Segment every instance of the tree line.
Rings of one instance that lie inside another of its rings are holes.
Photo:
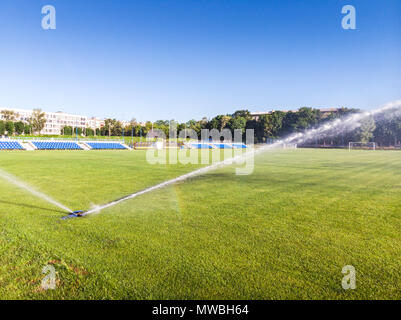
[[[352,114],[361,112],[361,110],[353,108],[339,108],[334,112],[324,112],[314,108],[303,107],[298,110],[286,112],[282,111],[275,111],[253,118],[248,110],[238,110],[232,114],[218,115],[211,119],[204,118],[201,120],[191,120],[185,123],[178,123],[173,120],[169,121],[160,120],[153,123],[148,122],[143,130],[145,134],[152,128],[162,130],[168,138],[169,126],[173,122],[179,132],[186,129],[190,129],[194,130],[200,139],[202,129],[216,129],[220,131],[224,129],[229,129],[233,134],[235,130],[239,130],[245,135],[246,129],[253,129],[254,133],[255,143],[264,143],[285,137],[291,134],[304,131],[315,128],[332,121],[336,119],[340,119]],[[401,135],[401,117],[393,117],[384,121],[377,116],[364,119],[356,130],[342,132],[335,136],[318,138],[313,141],[306,142],[310,146],[324,145],[341,146],[346,146],[350,142],[375,142],[379,145],[384,146],[389,146],[400,145]],[[129,135],[130,127],[125,128],[125,135]],[[138,136],[138,130],[135,130],[133,135]]]
[[[44,128],[46,121],[45,117],[45,113],[39,109],[35,109],[33,112],[31,117],[25,122],[15,120],[19,118],[19,113],[9,110],[2,110],[0,113],[2,116],[3,120],[0,120],[0,135],[4,135],[6,132],[9,136],[16,135],[26,135],[31,134],[38,133]]]

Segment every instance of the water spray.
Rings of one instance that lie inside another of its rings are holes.
[[[324,124],[316,128],[307,130],[303,132],[293,134],[270,145],[265,146],[258,149],[254,149],[238,156],[221,161],[211,165],[191,172],[148,188],[101,206],[99,206],[86,212],[80,212],[76,217],[83,217],[90,214],[96,213],[142,195],[188,179],[197,176],[201,175],[226,165],[228,165],[238,160],[242,160],[247,157],[252,156],[274,149],[279,148],[287,144],[300,144],[319,138],[335,136],[345,131],[345,130],[350,131],[354,130],[361,126],[361,121],[373,116],[381,116],[386,119],[386,112],[393,112],[390,116],[394,116],[395,111],[401,112],[401,99],[387,104],[379,109],[353,114],[344,118],[334,120]],[[73,214],[68,217],[74,217],[74,212]]]
[[[401,113],[401,99],[390,103],[376,110],[353,114],[347,117],[329,122],[313,129],[306,130],[305,132],[293,134],[270,145],[257,149],[253,149],[235,157],[224,160],[211,165],[191,172],[170,180],[160,183],[156,185],[101,206],[99,206],[86,212],[80,211],[73,211],[45,194],[36,190],[27,184],[18,180],[17,178],[1,169],[0,170],[0,177],[41,199],[46,201],[60,208],[70,214],[62,219],[83,217],[90,214],[99,212],[103,210],[139,196],[193,177],[204,174],[208,172],[224,166],[229,165],[236,161],[245,159],[245,158],[280,147],[287,144],[301,144],[314,139],[338,135],[346,130],[351,131],[356,129],[361,126],[361,121],[373,116],[377,117],[381,120],[386,120],[388,116],[393,117],[396,111]]]
[[[73,212],[72,210],[53,199],[49,196],[43,193],[36,190],[32,187],[25,183],[17,179],[16,177],[1,169],[0,170],[0,177],[1,177],[11,183],[35,196],[52,204],[67,212],[71,213]]]
[[[118,204],[137,197],[155,190],[160,189],[178,182],[186,180],[192,177],[198,176],[223,166],[231,164],[235,161],[239,160],[244,158],[245,154],[241,154],[241,155],[218,162],[214,164],[191,172],[170,180],[165,181],[156,185],[145,189],[122,198],[101,206],[99,206],[86,212],[79,211],[79,215],[75,215],[75,212],[62,219],[77,217],[83,217],[90,214],[95,213]],[[248,156],[253,152],[247,152]]]

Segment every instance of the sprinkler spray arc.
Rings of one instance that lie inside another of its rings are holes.
[[[139,196],[193,177],[198,176],[226,165],[229,165],[238,160],[265,152],[280,147],[284,145],[293,143],[300,144],[315,139],[317,136],[321,138],[338,135],[345,130],[354,130],[360,127],[362,121],[370,117],[379,115],[388,112],[397,110],[401,113],[401,99],[387,104],[384,106],[376,110],[353,114],[347,117],[341,119],[337,119],[328,123],[322,125],[314,129],[309,129],[302,133],[293,134],[270,145],[249,151],[235,157],[230,158],[200,169],[191,172],[140,191],[85,212],[77,211],[62,219],[77,217],[83,217],[100,211]]]
[[[65,211],[72,213],[72,210],[58,202],[49,196],[43,193],[36,190],[31,186],[26,183],[21,181],[14,176],[9,173],[4,171],[5,170],[0,169],[0,177],[6,180],[16,186],[30,193],[35,196],[52,204]]]
[[[189,173],[174,179],[163,182],[157,185],[135,193],[86,212],[72,210],[43,193],[36,190],[27,184],[19,180],[15,177],[4,170],[0,169],[0,177],[35,196],[44,200],[62,209],[71,214],[63,218],[82,217],[92,213],[98,212],[102,210],[138,196],[172,184],[207,172],[216,169],[221,166],[227,165],[240,158],[244,158],[258,154],[281,146],[286,144],[295,143],[303,143],[318,137],[322,138],[339,134],[345,130],[353,130],[357,128],[361,125],[361,121],[372,116],[382,117],[385,121],[387,116],[393,117],[401,115],[401,99],[387,104],[381,108],[372,111],[368,111],[351,115],[342,119],[337,119],[331,122],[322,125],[317,128],[308,130],[302,133],[296,133],[275,143],[256,150],[249,151],[242,155],[237,156]]]

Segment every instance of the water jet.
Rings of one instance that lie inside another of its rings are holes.
[[[312,141],[317,137],[328,137],[337,135],[346,130],[354,130],[361,126],[361,121],[369,117],[380,115],[385,118],[388,112],[392,112],[394,116],[395,111],[401,113],[401,100],[391,102],[380,108],[372,111],[367,111],[350,115],[344,118],[339,118],[327,123],[323,124],[316,128],[309,129],[302,132],[295,133],[272,144],[246,152],[242,154],[194,171],[156,185],[103,205],[97,207],[81,214],[81,217],[98,212],[105,209],[147,193],[173,184],[211,171],[223,166],[231,164],[235,161],[271,150],[279,148],[288,144],[301,144],[308,141]]]

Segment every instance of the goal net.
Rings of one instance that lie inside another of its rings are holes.
[[[349,150],[376,150],[376,143],[374,142],[349,142]]]

